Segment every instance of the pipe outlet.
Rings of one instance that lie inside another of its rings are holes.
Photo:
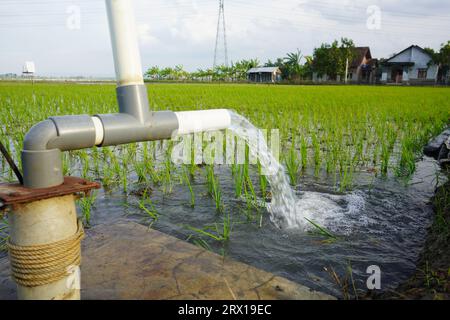
[[[231,116],[229,110],[225,109],[215,109],[211,110],[190,111],[182,112],[175,112],[178,122],[178,129],[176,133],[180,135],[208,131],[212,131],[226,129],[230,127],[231,123]]]

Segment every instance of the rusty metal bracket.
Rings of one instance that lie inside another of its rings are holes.
[[[49,188],[35,189],[27,188],[20,184],[14,183],[15,184],[7,183],[0,183],[0,208],[10,205],[27,203],[66,195],[82,193],[88,194],[93,189],[99,189],[101,184],[76,177],[64,177],[64,183],[58,186]]]

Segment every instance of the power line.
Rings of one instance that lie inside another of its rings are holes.
[[[217,26],[216,38],[215,42],[214,59],[213,67],[214,69],[217,65],[217,61],[218,47],[220,36],[220,35],[221,30],[223,34],[224,54],[225,66],[229,67],[228,66],[228,50],[227,46],[226,29],[225,17],[224,8],[224,0],[219,0],[219,10]]]

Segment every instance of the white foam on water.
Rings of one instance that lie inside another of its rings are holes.
[[[314,227],[304,218],[306,218],[333,231],[338,231],[341,233],[350,233],[353,225],[366,225],[367,223],[360,214],[364,208],[364,198],[362,194],[355,192],[344,195],[334,195],[315,192],[303,192],[299,197],[291,187],[283,166],[277,161],[269,149],[262,132],[241,115],[231,112],[231,125],[229,129],[234,134],[240,138],[245,140],[249,147],[249,151],[252,157],[257,157],[261,164],[263,170],[271,187],[272,199],[267,206],[270,216],[272,222],[281,228],[293,228],[305,230],[309,230]]]

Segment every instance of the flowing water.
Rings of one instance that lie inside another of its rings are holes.
[[[267,209],[270,213],[271,221],[280,228],[286,228],[297,229],[304,231],[311,229],[312,225],[309,221],[312,221],[322,226],[331,225],[329,224],[338,225],[345,212],[351,214],[360,211],[364,205],[364,201],[362,195],[355,193],[343,196],[326,194],[314,192],[304,192],[297,195],[291,186],[287,175],[283,166],[276,160],[268,146],[262,132],[244,117],[231,111],[231,125],[228,129],[247,143],[251,155],[259,160],[262,167],[262,172],[264,172],[271,187],[272,200],[267,205]],[[347,203],[347,207],[343,210],[339,203]]]
[[[267,208],[271,215],[271,221],[280,227],[295,227],[304,228],[306,221],[302,212],[298,210],[297,206],[298,200],[294,192],[289,183],[289,179],[285,173],[282,165],[274,157],[266,142],[262,131],[257,128],[244,117],[234,112],[230,112],[231,116],[231,125],[229,129],[234,134],[245,141],[249,147],[250,155],[258,159],[271,187],[272,200],[267,206]]]
[[[407,278],[414,272],[418,255],[424,243],[427,228],[431,221],[432,209],[429,201],[436,186],[436,178],[444,178],[435,174],[439,167],[434,160],[426,157],[417,162],[417,170],[410,180],[405,181],[392,177],[375,179],[371,173],[357,172],[354,176],[354,190],[346,193],[336,193],[334,177],[322,172],[317,175],[312,171],[304,172],[297,186],[291,187],[282,165],[273,158],[261,134],[247,119],[233,113],[231,131],[247,141],[254,156],[258,156],[261,164],[265,169],[273,198],[266,208],[260,208],[261,219],[251,220],[251,215],[256,215],[257,209],[252,208],[250,214],[246,202],[235,197],[234,183],[229,166],[219,165],[214,168],[218,177],[224,203],[224,214],[217,213],[214,202],[207,193],[207,183],[203,169],[197,171],[191,184],[196,198],[195,207],[190,207],[190,194],[186,185],[175,184],[171,193],[163,193],[161,188],[153,188],[150,195],[155,211],[160,214],[159,218],[151,227],[184,240],[194,240],[196,236],[188,226],[199,228],[222,223],[225,212],[232,217],[231,239],[225,243],[207,240],[212,250],[318,290],[342,297],[342,292],[328,271],[332,269],[341,277],[348,276],[348,268],[351,264],[355,285],[361,292],[366,291],[367,266],[378,265],[382,273],[381,284],[383,290],[392,289]],[[92,212],[91,225],[110,224],[123,220],[132,221],[147,225],[153,221],[136,205],[141,197],[140,189],[147,185],[132,184],[127,194],[119,186],[110,190],[100,190]],[[306,232],[314,228],[305,218],[314,221],[339,237],[337,241],[325,242],[323,237]],[[252,180],[257,185],[258,176],[256,172],[250,171]],[[131,176],[130,180],[138,181],[136,176]]]

